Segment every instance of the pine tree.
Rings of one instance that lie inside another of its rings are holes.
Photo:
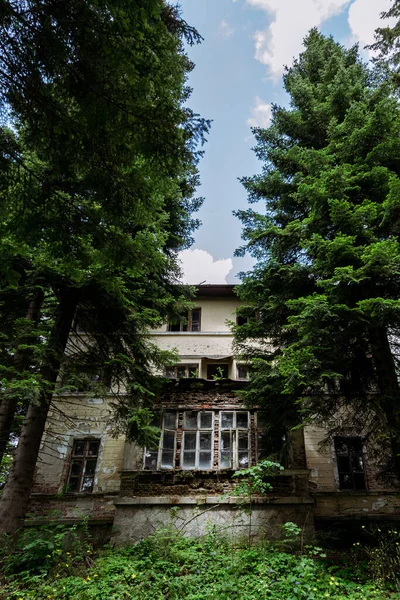
[[[265,202],[265,212],[249,210],[237,213],[244,225],[245,246],[238,252],[249,251],[257,260],[254,270],[244,275],[239,294],[245,304],[243,314],[249,317],[248,323],[236,328],[237,348],[253,362],[252,382],[245,396],[249,402],[265,405],[268,411],[271,446],[279,444],[287,428],[309,422],[329,424],[331,434],[340,431],[344,423],[367,435],[379,432],[390,444],[395,460],[396,473],[400,475],[400,399],[397,346],[400,322],[400,222],[399,141],[400,109],[390,82],[361,62],[356,47],[348,50],[313,29],[305,40],[305,50],[284,75],[284,86],[290,97],[290,108],[274,106],[271,125],[266,129],[255,129],[257,155],[263,163],[262,173],[242,180],[252,202]]]
[[[192,65],[183,49],[184,39],[193,44],[200,36],[181,19],[177,10],[160,0],[138,0],[129,3],[76,0],[44,2],[11,0],[2,4],[0,15],[0,73],[3,122],[1,133],[2,180],[0,211],[0,242],[5,258],[1,265],[0,299],[3,303],[2,317],[10,334],[1,344],[2,372],[2,414],[6,439],[12,416],[19,404],[27,407],[16,453],[0,506],[1,531],[15,533],[27,509],[35,464],[52,396],[63,365],[69,370],[90,364],[90,368],[110,370],[115,383],[123,380],[129,393],[119,396],[122,415],[152,397],[152,367],[162,364],[165,357],[149,340],[145,332],[178,311],[187,296],[175,287],[178,273],[177,251],[190,243],[190,233],[197,224],[191,213],[199,207],[199,200],[193,199],[197,178],[198,142],[202,142],[210,125],[184,106],[190,92],[185,82]],[[67,347],[75,318],[83,323],[90,343]],[[18,306],[12,306],[12,294],[18,297]]]
[[[392,5],[388,11],[382,13],[383,18],[388,19],[397,19],[396,23],[392,26],[381,27],[376,30],[375,35],[376,42],[368,48],[378,52],[378,56],[373,59],[380,65],[385,65],[389,70],[395,83],[400,87],[400,4],[399,0],[393,0]]]

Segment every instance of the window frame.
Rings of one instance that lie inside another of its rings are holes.
[[[169,379],[183,379],[198,378],[199,374],[199,363],[179,363],[170,367],[166,367],[165,372],[165,377]],[[185,368],[186,372],[185,377],[178,377],[178,369],[183,369],[181,368]],[[170,377],[168,374],[169,369],[174,370],[174,377]],[[192,377],[191,371],[196,371],[197,373],[196,377]]]
[[[73,479],[78,479],[78,490],[68,490],[68,493],[93,493],[95,483],[95,479],[98,467],[98,461],[100,454],[100,450],[101,438],[87,437],[85,438],[74,438],[72,447],[67,480],[66,484],[68,489],[72,478]],[[95,460],[95,465],[93,475],[86,475],[86,468],[88,460]],[[78,462],[78,460],[82,462],[79,475],[74,475],[72,472],[74,462]],[[92,443],[97,443],[97,455],[89,455],[89,445]],[[78,443],[84,443],[84,449],[81,455],[75,453],[74,451]],[[85,479],[92,479],[92,485],[90,489],[82,489],[83,483]]]
[[[340,491],[367,491],[367,484],[365,458],[363,439],[361,436],[342,435],[344,436],[335,436],[333,440],[333,445],[336,469],[338,480],[338,484]],[[358,456],[361,458],[362,470],[358,471],[353,469],[352,460],[352,456]],[[339,461],[339,456],[344,456],[348,458],[349,470],[344,470],[340,468]],[[347,447],[347,454],[342,454],[338,453],[338,446],[339,442],[345,443]],[[352,487],[347,487],[343,486],[342,477],[346,475],[350,476]],[[362,474],[363,478],[363,486],[358,486],[356,482],[357,476]],[[355,442],[360,445],[360,451],[357,451],[350,446]]]
[[[179,322],[175,323],[168,323],[167,327],[167,331],[171,333],[194,332],[201,332],[201,307],[197,307],[188,311],[180,318]],[[198,319],[193,320],[193,313],[197,312],[199,313]],[[198,323],[198,328],[193,329],[194,323]]]
[[[187,410],[183,412],[182,433],[180,455],[180,465],[183,470],[211,471],[214,466],[214,451],[215,429],[215,411],[211,410]],[[200,447],[200,435],[203,433],[211,433],[210,462],[209,468],[199,467],[200,455],[202,451]],[[186,434],[193,434],[196,433],[196,442],[194,451],[195,455],[195,467],[188,467],[184,466],[185,447],[185,442]],[[197,421],[196,428],[185,427],[185,415],[188,413],[197,413]],[[211,427],[207,428],[201,428],[201,414],[211,414]]]
[[[159,471],[161,470],[172,471],[175,469],[177,445],[177,438],[178,420],[179,414],[177,410],[163,410],[159,417],[160,435],[157,450],[151,450],[145,447],[143,454],[143,471]],[[174,440],[172,452],[172,463],[171,467],[163,466],[164,438],[165,433],[174,435]],[[166,413],[175,413],[175,429],[164,427],[164,421]],[[156,464],[156,469],[146,468],[146,459],[151,457],[151,455],[157,455]]]
[[[237,362],[236,367],[237,380],[244,381],[249,381],[250,379],[250,366],[246,364],[242,363],[238,363]],[[244,377],[240,377],[239,373],[239,369],[246,369],[247,375]]]
[[[249,411],[241,410],[221,410],[219,414],[219,436],[218,461],[219,469],[224,469],[237,470],[250,467],[252,462],[251,449],[251,416]],[[239,434],[247,430],[247,450],[248,462],[247,466],[241,466],[239,460],[239,454],[240,450],[239,445]],[[222,464],[222,452],[223,454],[222,435],[224,432],[230,432],[230,465],[226,466]],[[233,423],[231,428],[222,427],[222,417],[223,413],[233,413]],[[237,427],[237,418],[238,414],[247,414],[247,427]]]

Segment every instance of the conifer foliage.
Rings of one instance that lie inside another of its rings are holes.
[[[202,143],[210,125],[185,106],[190,93],[185,79],[193,66],[183,47],[200,41],[200,35],[181,18],[178,10],[162,0],[115,1],[111,0],[6,0],[0,6],[0,314],[0,367],[1,371],[0,438],[3,451],[18,413],[26,416],[10,474],[0,502],[1,529],[13,533],[20,524],[27,507],[37,455],[50,403],[61,369],[79,372],[79,365],[96,373],[107,372],[115,387],[123,381],[125,394],[117,395],[123,414],[152,396],[152,369],[166,358],[149,341],[145,332],[182,308],[183,294],[177,290],[177,251],[190,243],[190,234],[197,225],[192,213],[201,205],[193,196],[197,182],[198,145]],[[75,319],[86,332],[67,345]]]
[[[242,180],[252,202],[264,202],[264,212],[249,210],[237,213],[244,225],[245,246],[238,252],[250,252],[257,260],[254,270],[245,274],[239,293],[245,304],[242,312],[249,316],[248,323],[236,328],[236,340],[240,351],[253,361],[252,383],[245,395],[250,402],[266,404],[269,416],[271,445],[278,444],[288,427],[311,421],[328,423],[331,433],[351,429],[366,435],[380,432],[380,448],[392,447],[397,475],[400,471],[400,399],[397,352],[400,324],[400,137],[400,108],[391,83],[361,62],[357,47],[348,50],[313,29],[305,40],[305,50],[284,75],[284,86],[290,97],[290,108],[274,106],[271,125],[266,129],[255,129],[257,157],[263,162],[262,173]]]

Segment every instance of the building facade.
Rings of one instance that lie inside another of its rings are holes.
[[[162,374],[166,379],[154,408],[155,423],[160,429],[160,442],[153,448],[141,448],[121,437],[115,439],[110,434],[112,427],[112,395],[95,399],[82,393],[62,394],[54,399],[38,463],[30,511],[38,517],[51,513],[62,520],[73,522],[88,515],[90,524],[119,544],[146,536],[159,527],[172,526],[187,535],[200,535],[213,527],[222,534],[279,537],[282,523],[293,520],[311,536],[316,524],[354,519],[394,519],[400,516],[400,490],[379,482],[364,439],[353,434],[349,427],[329,445],[322,443],[325,437],[324,429],[311,427],[291,433],[283,471],[272,481],[273,491],[264,496],[251,498],[251,512],[246,498],[235,497],[233,472],[254,465],[263,457],[263,431],[268,415],[257,409],[244,406],[240,400],[240,390],[248,384],[248,368],[233,353],[232,323],[236,322],[236,310],[240,304],[231,285],[204,285],[198,287],[194,308],[177,323],[170,323],[150,333],[162,349],[176,349],[180,360]]]

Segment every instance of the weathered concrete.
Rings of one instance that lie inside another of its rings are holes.
[[[188,537],[197,537],[212,532],[226,539],[237,539],[242,537],[264,539],[279,539],[282,535],[282,525],[288,521],[296,522],[304,531],[306,539],[312,537],[314,530],[312,514],[313,502],[310,498],[293,497],[272,499],[258,498],[250,504],[242,501],[236,497],[232,498],[208,497],[157,497],[123,498],[116,501],[116,515],[114,521],[114,533],[111,542],[119,546],[145,537],[162,528],[170,528]]]

